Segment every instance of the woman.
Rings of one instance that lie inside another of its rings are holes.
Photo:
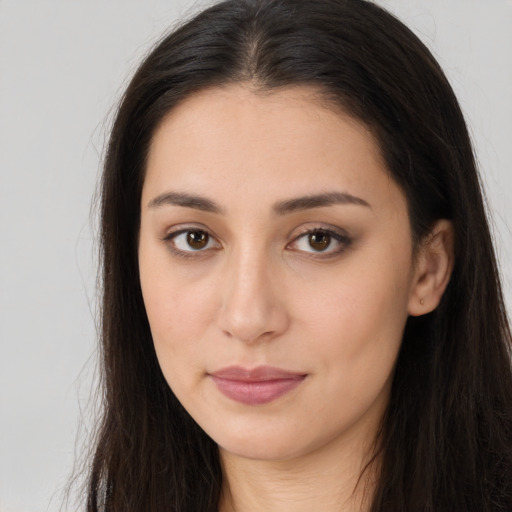
[[[366,511],[512,510],[510,333],[468,132],[452,90],[431,54],[407,28],[379,7],[361,0],[234,0],[211,7],[161,41],[138,69],[121,103],[109,143],[102,185],[103,315],[102,349],[105,404],[89,479],[88,510],[199,511],[307,510]]]

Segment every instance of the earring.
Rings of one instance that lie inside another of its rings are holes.
[[[421,306],[422,305],[423,307],[424,303],[424,299],[422,297],[419,301]]]

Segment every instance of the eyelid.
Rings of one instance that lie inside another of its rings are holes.
[[[345,251],[352,244],[353,240],[351,236],[342,228],[335,226],[323,224],[312,223],[300,228],[298,233],[292,236],[292,240],[286,244],[285,248],[304,255],[309,258],[322,259],[326,259],[330,257],[334,257]],[[185,258],[191,258],[204,256],[212,251],[218,251],[223,247],[219,239],[209,228],[202,224],[179,224],[167,229],[165,234],[161,240],[167,244],[169,250],[176,255]],[[333,240],[337,242],[337,247],[323,251],[317,251],[313,250],[309,251],[299,249],[293,247],[300,239],[314,233],[324,233],[330,236]],[[197,249],[184,250],[177,247],[171,243],[180,235],[192,231],[200,231],[206,233],[209,238],[208,245],[212,240],[216,246]]]
[[[213,234],[209,228],[201,224],[180,224],[166,230],[166,232],[162,239],[167,245],[169,250],[174,254],[181,257],[188,258],[199,257],[213,250],[214,251],[219,250],[222,246],[218,239],[218,237]],[[216,247],[208,247],[194,250],[194,249],[187,250],[179,249],[172,243],[176,238],[185,233],[194,231],[205,232],[209,238],[208,244],[214,240]]]
[[[287,248],[291,248],[293,250],[304,254],[312,258],[325,258],[334,257],[345,251],[352,244],[353,240],[344,229],[330,225],[320,224],[313,224],[309,227],[302,227],[299,233],[293,237],[292,241],[287,244]],[[332,237],[339,245],[336,249],[328,249],[324,251],[305,251],[298,249],[293,249],[293,245],[306,235],[310,235],[316,233],[324,233]]]

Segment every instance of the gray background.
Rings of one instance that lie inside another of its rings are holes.
[[[187,15],[206,3],[181,0],[73,0],[0,0],[0,330],[0,512],[59,510],[61,492],[73,466],[78,425],[85,435],[94,373],[95,319],[96,315],[94,217],[90,211],[112,109],[129,76],[145,51],[178,16]],[[512,303],[512,139],[512,2],[508,0],[380,0],[405,21],[437,55],[458,95],[471,128],[488,193],[509,308]]]

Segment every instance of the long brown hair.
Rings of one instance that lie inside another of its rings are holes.
[[[455,270],[441,303],[433,313],[408,320],[393,382],[392,397],[380,432],[382,467],[371,511],[512,511],[512,377],[509,353],[511,338],[477,171],[467,128],[453,92],[437,62],[417,37],[391,14],[365,0],[228,0],[212,6],[164,38],[150,53],[135,74],[119,106],[108,147],[102,181],[101,214],[102,284],[102,327],[101,338],[103,406],[88,483],[88,511],[216,512],[222,481],[216,445],[183,409],[164,379],[157,362],[139,284],[137,252],[141,192],[148,146],[159,122],[174,106],[199,90],[228,83],[250,82],[253,87],[268,90],[301,84],[316,86],[332,104],[365,123],[374,132],[390,173],[407,197],[415,244],[420,242],[438,218],[451,219],[455,232]]]

